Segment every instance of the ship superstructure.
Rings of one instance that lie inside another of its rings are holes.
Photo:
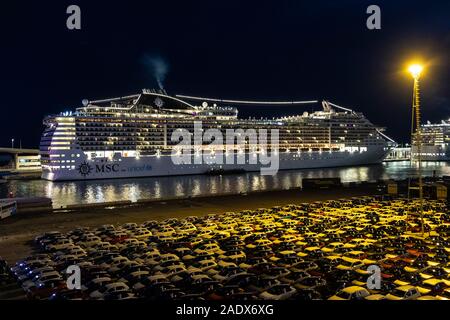
[[[241,102],[181,96],[170,96],[162,91],[144,90],[139,94],[104,100],[90,101],[84,100],[83,105],[74,111],[46,117],[44,121],[45,129],[42,136],[40,148],[44,180],[74,180],[200,174],[216,171],[258,171],[262,165],[250,162],[226,164],[216,164],[204,163],[174,164],[171,156],[179,143],[173,139],[173,134],[181,128],[194,134],[196,123],[201,123],[202,130],[215,129],[224,133],[228,130],[267,130],[268,138],[264,146],[249,139],[239,144],[217,146],[207,142],[197,145],[192,156],[197,152],[212,154],[229,153],[243,154],[249,158],[275,148],[271,144],[271,132],[277,129],[278,135],[276,150],[279,155],[279,169],[294,169],[332,167],[380,163],[394,142],[382,133],[383,129],[375,126],[361,114],[326,101],[322,102],[322,111],[304,112],[296,116],[267,119],[238,119],[238,109],[233,106]]]
[[[434,124],[429,121],[421,126],[422,146],[421,159],[424,161],[446,161],[450,160],[450,119],[446,120],[442,120],[441,123],[436,123]],[[415,159],[417,156],[417,151],[414,143],[413,142],[412,154]]]

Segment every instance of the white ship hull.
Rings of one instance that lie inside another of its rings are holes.
[[[152,90],[143,90],[143,93],[122,97],[93,101],[87,101],[73,113],[66,112],[44,118],[45,129],[40,144],[43,178],[51,181],[70,180],[84,180],[205,174],[212,172],[259,172],[263,175],[274,175],[279,170],[304,169],[366,165],[380,163],[389,151],[389,141],[395,142],[382,133],[383,129],[375,126],[362,114],[326,101],[322,101],[322,110],[293,116],[269,119],[239,119],[237,107],[219,106],[214,102],[235,104],[276,105],[318,103],[318,101],[243,101],[210,99],[183,96],[190,102]],[[171,156],[170,152],[182,153],[186,148],[195,154],[181,155],[184,161]],[[271,153],[272,146],[280,150],[279,154]],[[226,149],[227,156],[220,154]],[[209,153],[201,157],[202,152]]]
[[[267,169],[270,165],[252,164],[184,164],[180,165],[174,164],[170,155],[160,156],[142,156],[138,158],[125,157],[113,160],[106,158],[97,158],[90,161],[83,155],[72,160],[69,167],[51,171],[47,169],[43,170],[42,178],[53,181],[86,180],[124,178],[131,178],[165,176],[184,175],[204,174],[216,171],[224,172],[229,171],[260,171],[262,167]],[[390,149],[380,145],[375,145],[362,152],[357,151],[353,152],[343,151],[305,152],[299,153],[293,152],[287,153],[282,151],[279,155],[279,170],[306,169],[351,166],[374,164],[381,163]],[[70,154],[66,154],[66,159],[71,159]],[[246,160],[248,161],[248,154]]]

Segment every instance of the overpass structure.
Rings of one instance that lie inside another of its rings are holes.
[[[0,161],[0,173],[16,173],[37,172],[41,172],[41,165],[39,151],[38,149],[28,149],[6,148],[0,148],[0,158],[2,158],[2,161]]]

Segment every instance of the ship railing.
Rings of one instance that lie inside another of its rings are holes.
[[[383,133],[378,129],[376,129],[377,133],[378,133],[383,137],[388,140],[392,143],[396,145],[398,145],[396,141],[395,141],[391,138],[387,136],[387,135]]]

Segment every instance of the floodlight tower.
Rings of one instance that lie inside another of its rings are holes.
[[[413,91],[412,118],[412,138],[411,136],[412,143],[416,148],[416,158],[418,165],[418,179],[419,201],[420,205],[421,227],[421,232],[423,237],[424,233],[424,227],[423,204],[423,192],[422,169],[422,139],[421,130],[420,97],[419,80],[423,70],[423,66],[416,64],[412,64],[408,69],[414,80]],[[413,158],[413,154],[410,156]],[[415,125],[415,130],[413,129]]]

